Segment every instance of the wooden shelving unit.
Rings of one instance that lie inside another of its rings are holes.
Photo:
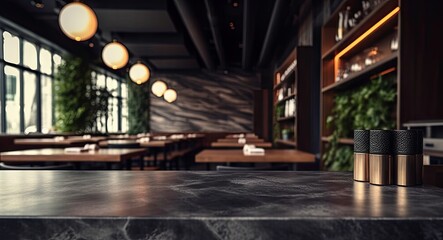
[[[285,102],[286,100],[296,97],[296,94],[294,93],[292,94],[291,94],[287,96],[282,99],[275,102],[275,105],[277,105]]]
[[[277,145],[284,147],[297,148],[303,150],[307,149],[311,137],[309,131],[311,125],[309,107],[311,86],[309,81],[313,81],[312,77],[313,56],[314,52],[312,47],[298,47],[293,50],[282,64],[274,71],[273,103],[274,109],[280,111],[273,111],[280,115],[274,116],[274,127],[277,123],[280,132],[273,134],[277,137],[273,140]],[[288,107],[287,102],[292,102],[294,114],[285,114],[285,107]],[[286,129],[293,132],[289,139],[283,139],[282,129]]]
[[[443,100],[443,88],[442,73],[438,69],[442,67],[441,60],[443,52],[440,33],[435,29],[442,29],[443,21],[435,20],[436,16],[440,16],[443,11],[443,0],[430,3],[425,1],[385,0],[375,7],[352,28],[345,32],[341,40],[337,42],[338,26],[340,12],[344,13],[348,9],[355,10],[361,8],[361,0],[344,0],[323,24],[322,35],[321,110],[320,126],[321,130],[321,149],[323,153],[333,131],[326,127],[326,120],[334,106],[334,97],[343,90],[351,90],[369,83],[375,77],[386,74],[395,74],[397,83],[397,102],[395,110],[392,114],[395,118],[397,128],[401,128],[402,124],[406,122],[437,119],[443,119],[443,109],[439,105]],[[358,59],[365,55],[370,56],[369,51],[377,51],[377,59],[366,65],[367,57],[363,57],[364,61]],[[353,146],[352,136],[346,136],[350,138],[340,138],[339,143]],[[356,63],[361,65],[359,71],[342,71]],[[398,39],[398,49],[391,50],[391,42],[394,38]]]
[[[359,72],[351,73],[347,78],[337,82],[331,84],[326,87],[322,88],[322,92],[325,92],[333,90],[343,90],[347,88],[351,88],[355,86],[361,85],[362,83],[366,83],[370,80],[372,76],[377,76],[382,73],[388,73],[396,71],[397,62],[398,54],[395,52],[376,63],[370,66]]]
[[[296,118],[296,116],[289,116],[287,117],[282,117],[277,119],[277,121],[282,122],[282,121],[295,120]]]

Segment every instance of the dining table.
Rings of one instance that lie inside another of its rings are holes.
[[[256,138],[242,138],[245,140],[241,140],[241,138],[237,139],[233,138],[224,138],[222,139],[218,139],[217,142],[222,142],[233,143],[237,143],[241,141],[245,141],[247,143],[256,143],[265,142],[264,139]]]
[[[249,163],[253,164],[258,163],[270,163],[268,164],[283,163],[291,164],[294,169],[294,164],[301,163],[315,163],[316,159],[314,154],[303,151],[292,149],[265,149],[264,155],[250,155],[246,154],[240,149],[205,149],[196,155],[195,161],[198,163],[206,163],[208,171],[210,168],[210,164],[219,163],[224,163],[228,165],[235,163]]]
[[[60,135],[59,137],[47,138],[18,138],[14,140],[14,144],[24,147],[31,148],[41,148],[48,147],[61,148],[79,146],[83,146],[86,144],[95,144],[101,141],[106,139],[106,137],[89,137],[85,138],[81,136],[61,137]]]
[[[243,148],[245,144],[245,143],[231,142],[212,142],[211,145],[212,148]],[[254,142],[252,143],[246,143],[246,144],[250,144],[260,148],[270,148],[272,147],[272,143],[268,142]]]
[[[2,152],[0,154],[0,161],[6,163],[33,163],[37,162],[41,163],[56,162],[73,163],[90,162],[101,162],[110,164],[115,163],[119,163],[121,168],[125,166],[129,170],[131,159],[137,158],[142,160],[144,155],[146,154],[146,149],[142,148],[132,149],[101,149],[95,150],[74,152],[58,148],[44,148],[42,149],[31,149],[14,151]]]

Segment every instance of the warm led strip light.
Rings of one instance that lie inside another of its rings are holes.
[[[334,66],[335,66],[334,71],[334,75],[336,78],[337,74],[339,58],[341,57],[348,52],[372,33],[378,28],[386,22],[400,11],[400,7],[397,7],[393,10],[374,25],[355,40],[344,49],[340,52],[334,57]]]

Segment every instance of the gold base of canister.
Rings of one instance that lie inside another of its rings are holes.
[[[390,155],[369,154],[369,182],[370,184],[379,185],[389,185],[393,184],[393,159],[391,155]]]
[[[369,154],[365,153],[354,153],[354,180],[356,181],[360,181],[365,182],[369,181]]]

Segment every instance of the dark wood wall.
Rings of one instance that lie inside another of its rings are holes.
[[[254,90],[260,89],[260,81],[258,76],[239,72],[210,72],[202,71],[193,73],[162,74],[158,74],[152,79],[152,83],[157,79],[161,79],[177,91],[178,95],[177,101],[171,104],[151,94],[150,120],[151,132],[158,132],[252,132],[254,125]]]
[[[401,8],[400,17],[402,26],[401,30],[400,67],[400,94],[399,98],[401,107],[400,112],[400,122],[403,123],[412,121],[429,120],[438,120],[443,119],[443,48],[442,44],[443,34],[443,1],[434,0],[424,1],[415,1],[403,0],[399,2]]]

